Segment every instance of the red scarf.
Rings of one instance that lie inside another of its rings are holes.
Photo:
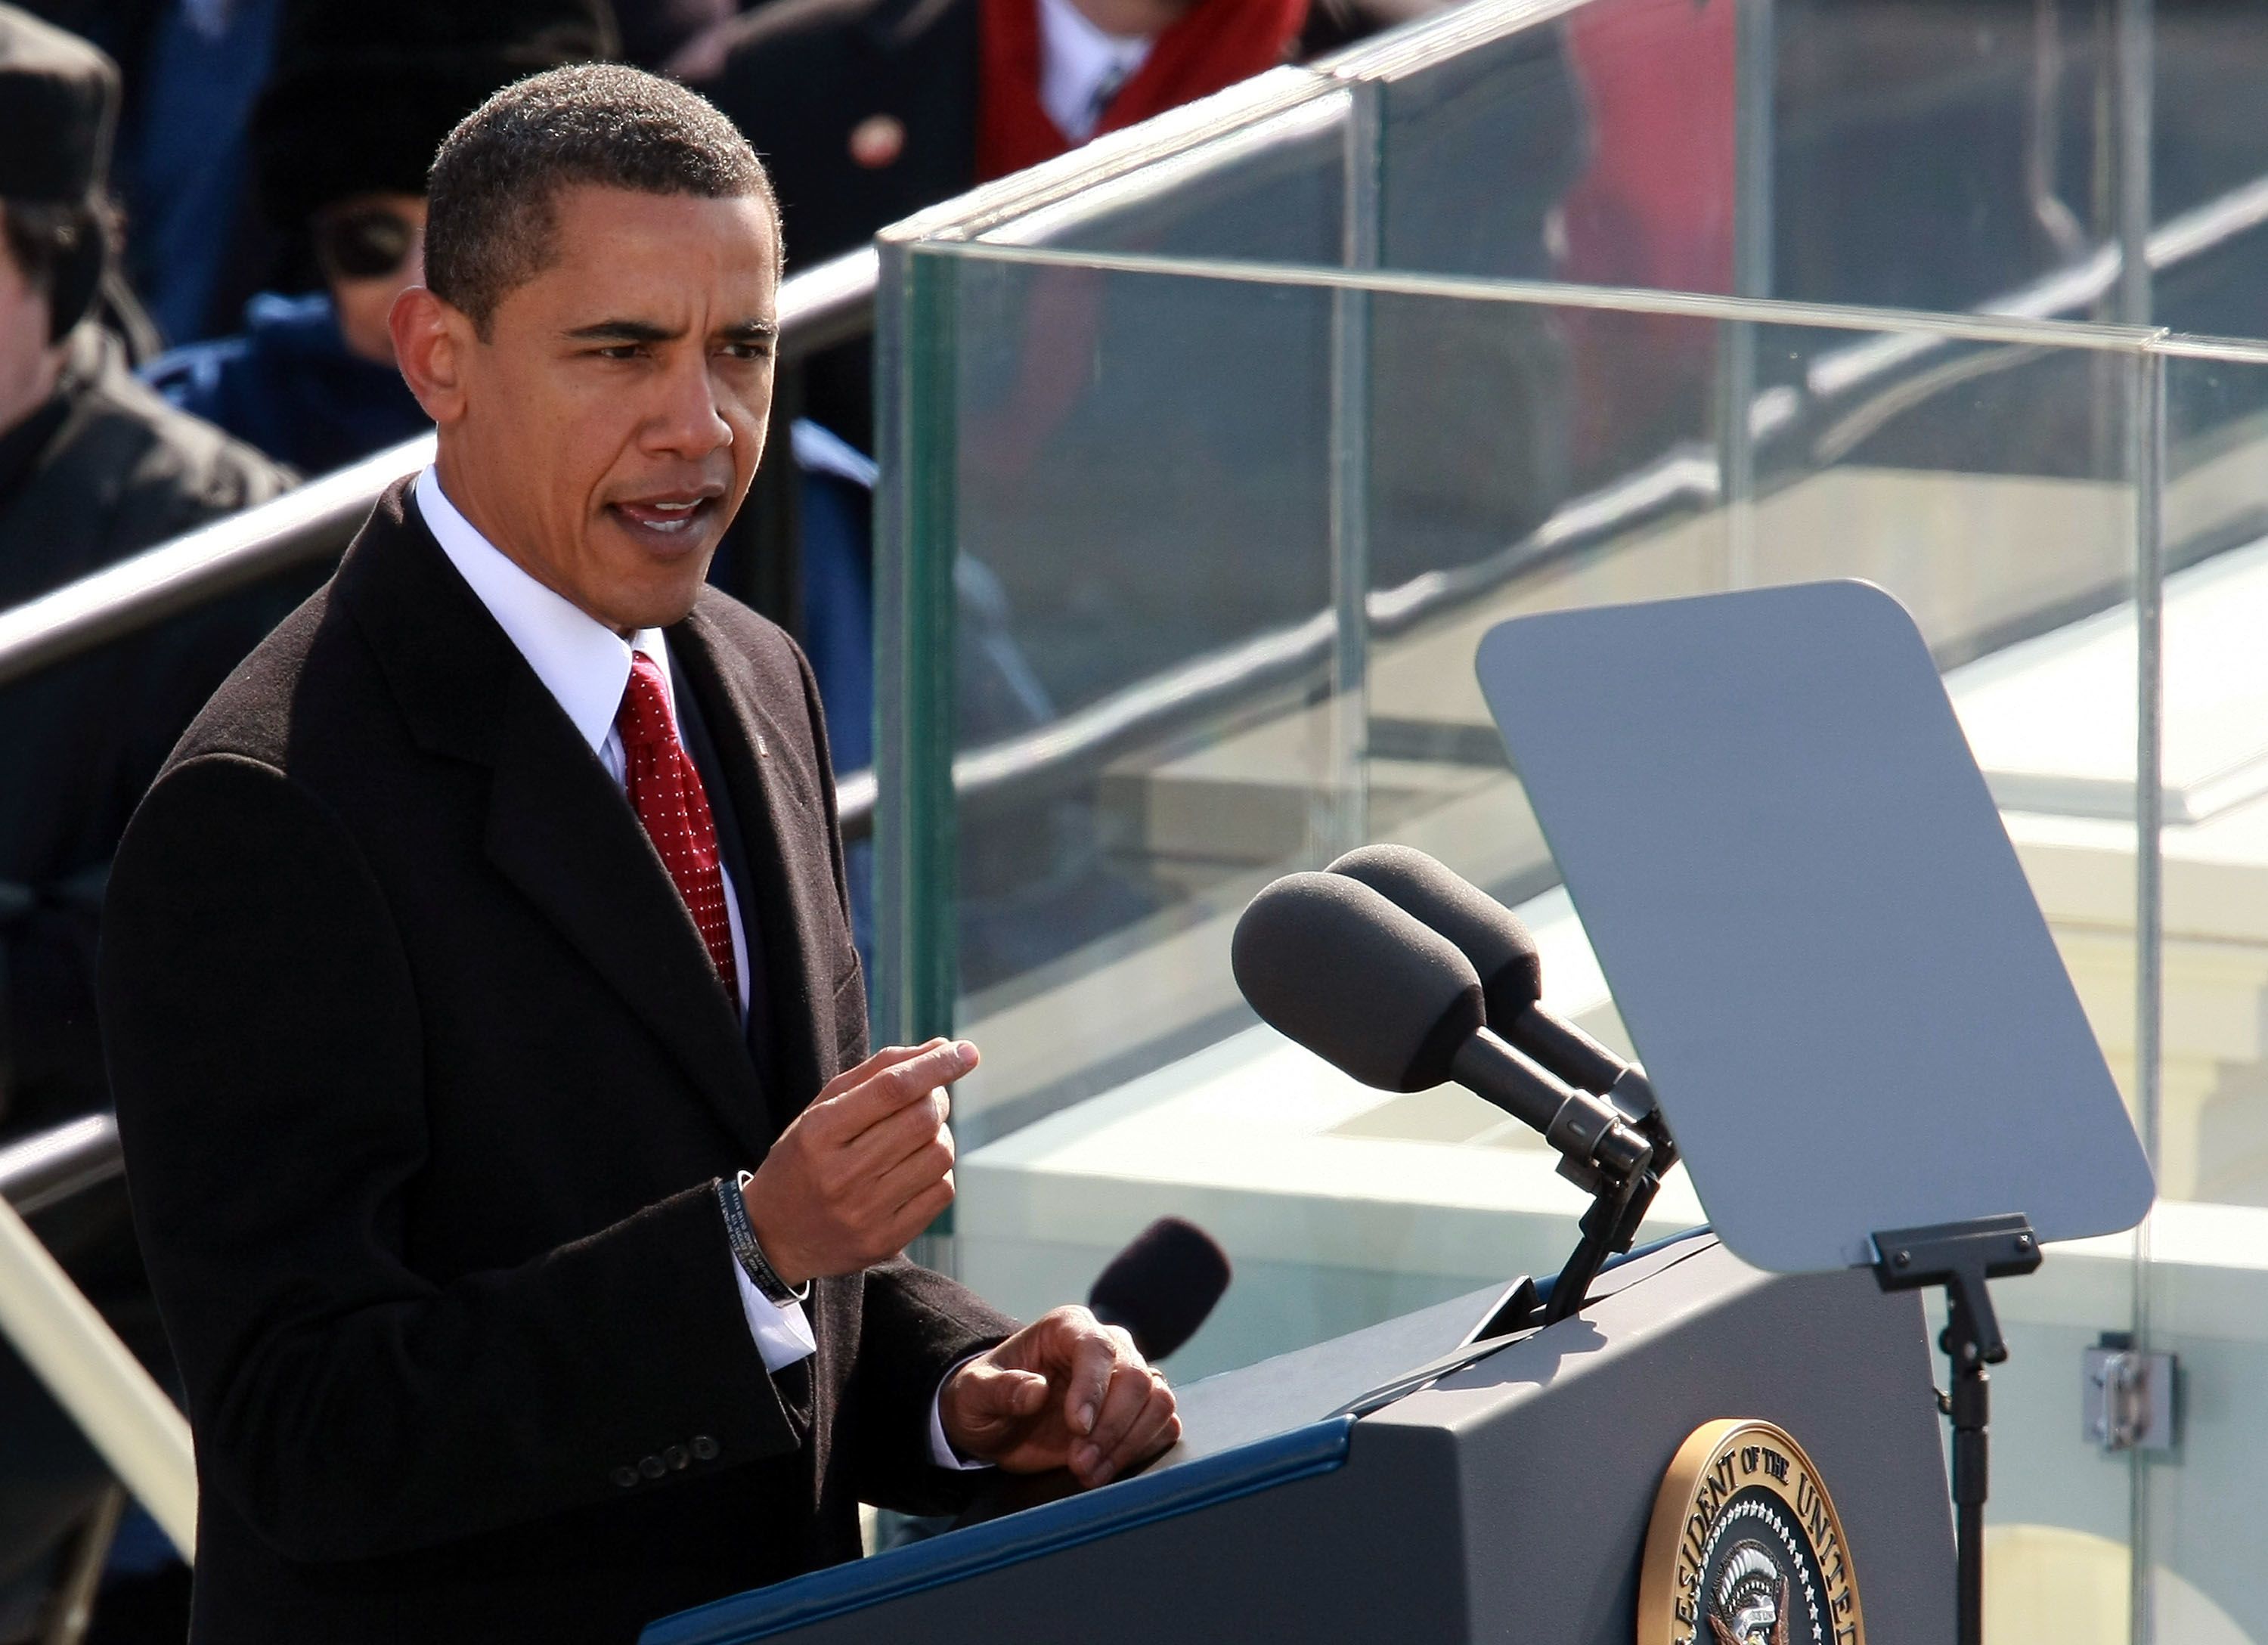
[[[1200,0],[1158,36],[1145,59],[1108,104],[1097,125],[1097,135],[1126,127],[1216,92],[1283,63],[1306,21],[1309,0]],[[982,0],[977,173],[980,181],[990,181],[1061,155],[1077,145],[1057,128],[1040,101],[1042,46],[1037,0]]]

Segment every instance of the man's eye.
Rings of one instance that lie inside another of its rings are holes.
[[[725,345],[724,352],[728,358],[746,361],[758,361],[770,358],[773,351],[772,344],[768,342],[734,343]]]
[[[593,351],[597,358],[612,360],[629,360],[637,358],[644,353],[644,345],[634,343],[624,343],[613,345],[604,345]]]

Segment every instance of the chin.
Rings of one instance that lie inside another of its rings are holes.
[[[696,604],[703,583],[697,581],[681,590],[657,591],[620,601],[609,621],[618,630],[630,631],[649,628],[666,629],[688,617]]]
[[[584,580],[584,591],[591,597],[575,601],[585,610],[622,631],[647,627],[666,627],[683,619],[696,605],[713,556],[713,543],[658,562],[654,556],[611,553],[599,558]]]

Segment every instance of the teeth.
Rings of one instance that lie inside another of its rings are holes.
[[[707,499],[696,498],[682,501],[655,501],[623,504],[621,507],[625,517],[642,529],[666,535],[680,535],[695,523],[698,513]]]

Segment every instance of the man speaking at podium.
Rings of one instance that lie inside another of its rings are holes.
[[[220,1641],[628,1641],[653,1617],[857,1554],[858,1501],[949,1512],[985,1464],[1103,1482],[1173,1442],[1173,1397],[1120,1333],[1066,1309],[1023,1329],[896,1253],[953,1196],[943,1090],[976,1060],[959,1042],[865,1054],[865,997],[850,934],[827,745],[809,668],[781,632],[703,584],[709,557],[748,485],[766,433],[780,251],[770,188],[746,141],[697,96],[630,70],[556,70],[497,93],[445,142],[431,175],[426,277],[393,312],[398,358],[439,434],[436,467],[387,492],[332,580],[241,667],[189,732],[137,814],[111,878],[101,1000],[137,1224],[187,1388],[202,1483],[194,1639]]]

